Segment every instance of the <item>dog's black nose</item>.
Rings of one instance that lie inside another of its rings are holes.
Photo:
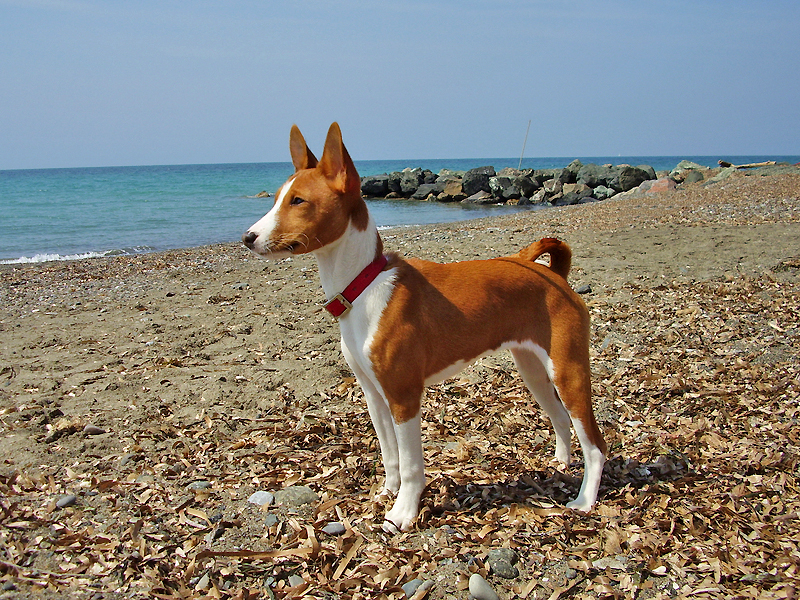
[[[252,248],[258,236],[258,234],[252,231],[248,231],[243,234],[242,238],[243,244],[249,248]]]

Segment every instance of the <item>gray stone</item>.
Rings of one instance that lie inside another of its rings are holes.
[[[497,594],[485,579],[475,572],[469,579],[469,591],[473,598],[477,600],[499,600],[499,596]]]
[[[299,575],[293,574],[288,577],[288,583],[290,587],[296,587],[302,585],[307,582]]]
[[[652,178],[648,172],[638,167],[627,166],[623,168],[619,175],[619,183],[620,187],[623,192],[636,188],[645,181],[655,178],[654,172]]]
[[[563,169],[538,169],[533,172],[532,178],[540,184],[538,185],[543,185],[547,181],[551,179],[556,179],[561,173]]]
[[[421,579],[414,579],[402,585],[402,588],[406,596],[410,598],[425,581]]]
[[[279,518],[274,514],[270,513],[266,515],[265,520],[265,525],[268,529],[269,528],[275,525],[279,522]]]
[[[566,205],[570,205],[578,203],[585,198],[592,196],[592,189],[587,185],[580,183],[574,184],[564,184],[562,189],[563,195],[557,204]]]
[[[617,177],[621,170],[610,165],[599,165],[590,163],[582,166],[577,175],[576,182],[585,184],[593,188],[602,185],[607,186],[610,181]]]
[[[723,169],[716,175],[708,180],[704,185],[711,185],[717,183],[726,179],[732,175],[736,172],[736,167],[732,166]]]
[[[689,184],[702,182],[705,178],[703,172],[698,170],[691,170],[684,176],[683,183]]]
[[[291,486],[275,492],[274,496],[277,503],[289,506],[297,507],[316,502],[319,498],[317,494],[310,488],[306,486]]]
[[[400,179],[400,192],[403,196],[410,197],[417,190],[424,180],[424,175],[421,168],[415,168],[413,169],[407,169],[402,172]]]
[[[248,498],[248,502],[255,504],[259,506],[270,506],[274,501],[274,496],[272,493],[265,491],[257,491]]]
[[[576,183],[577,181],[578,174],[583,165],[579,159],[574,159],[568,166],[561,170],[561,173],[558,175],[558,179],[564,183]]]
[[[85,435],[91,436],[98,435],[106,433],[105,430],[97,426],[89,424],[84,427],[83,431]]]
[[[547,194],[546,190],[542,188],[542,189],[537,190],[530,200],[531,204],[541,204],[547,201]]]
[[[399,195],[401,191],[400,181],[402,176],[401,172],[393,172],[389,174],[387,183],[389,192],[387,196],[392,193],[398,194]]]
[[[519,572],[515,564],[518,560],[518,556],[515,551],[509,548],[497,548],[489,551],[487,558],[487,563],[492,573],[501,577],[510,579],[518,576]]]
[[[469,197],[481,191],[489,193],[491,190],[489,183],[490,178],[496,175],[494,167],[488,166],[472,169],[466,172],[462,180],[463,193]]]
[[[604,200],[614,195],[615,191],[603,185],[599,185],[593,189],[593,196],[599,200]]]
[[[649,165],[638,165],[636,168],[640,169],[646,173],[648,177],[648,179],[657,179],[657,176],[655,171],[653,167]]]
[[[411,198],[419,200],[424,200],[428,198],[428,196],[432,194],[436,196],[444,191],[444,185],[440,185],[437,183],[422,183],[412,195]]]
[[[669,176],[677,182],[683,182],[690,173],[697,173],[708,170],[706,167],[694,162],[686,160],[681,160],[675,168],[670,171]]]
[[[492,196],[492,194],[486,191],[480,191],[463,200],[462,203],[487,204],[498,203],[498,200]]]
[[[192,490],[201,490],[210,488],[213,484],[209,481],[199,480],[200,481],[195,481],[189,484],[187,487]]]
[[[73,505],[77,502],[77,498],[74,494],[69,494],[61,497],[56,503],[56,508],[65,508]]]
[[[543,183],[543,188],[548,195],[559,194],[562,192],[563,187],[563,183],[556,179],[551,179]]]
[[[385,174],[377,175],[363,177],[361,181],[361,190],[363,195],[367,197],[374,197],[378,198],[385,197],[389,191],[389,175]]]
[[[528,176],[522,175],[512,179],[514,185],[521,191],[522,195],[529,198],[533,196],[537,190],[541,187],[537,181]]]
[[[322,532],[332,536],[342,535],[346,530],[345,526],[340,522],[331,522],[322,528]]]

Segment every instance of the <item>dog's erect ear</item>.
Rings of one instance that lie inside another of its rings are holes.
[[[293,125],[290,134],[290,152],[296,172],[302,170],[316,167],[318,163],[317,159],[308,147],[304,138],[297,125]]]
[[[333,180],[340,191],[360,194],[361,185],[359,176],[351,158],[344,145],[342,139],[341,131],[338,123],[334,122],[330,127],[326,140],[322,157],[319,163],[319,167],[329,180]]]

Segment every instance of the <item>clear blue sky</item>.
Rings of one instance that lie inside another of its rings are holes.
[[[795,0],[740,1],[558,0],[429,1],[283,0],[225,1],[0,0],[0,169],[124,165],[287,161],[290,124],[297,123],[318,153],[331,120],[340,121],[347,146],[356,160],[518,156],[529,119],[533,121],[525,156],[703,155],[800,154],[800,3]]]

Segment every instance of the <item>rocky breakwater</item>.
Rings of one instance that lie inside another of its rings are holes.
[[[441,170],[438,174],[419,168],[408,168],[402,171],[362,177],[362,194],[368,198],[396,199],[487,204],[535,204],[566,205],[601,200],[623,193],[653,193],[674,188],[682,183],[703,181],[720,172],[689,161],[682,161],[671,171],[656,172],[651,166],[611,165],[584,164],[576,159],[566,167],[555,169],[522,169],[504,168],[497,173],[492,165],[464,171]]]

